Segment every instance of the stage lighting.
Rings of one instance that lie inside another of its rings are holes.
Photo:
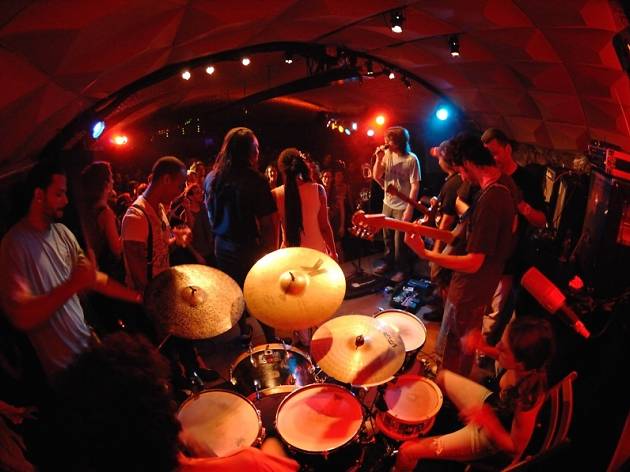
[[[385,119],[384,115],[379,115],[375,118],[375,122],[379,125],[381,126],[385,123]]]
[[[354,131],[355,129],[355,132],[358,128],[358,124],[356,122],[352,122],[351,126]]]
[[[287,64],[292,64],[293,62],[293,54],[289,52],[286,52],[284,58],[284,62]]]
[[[95,123],[94,123],[92,127],[91,134],[92,138],[96,140],[97,139],[101,136],[105,128],[105,122],[102,120],[100,120]]]
[[[459,57],[460,53],[459,40],[457,35],[451,35],[448,40],[449,45],[450,53],[452,57]]]
[[[368,135],[366,136],[373,137],[375,135],[375,131],[372,129],[368,129],[366,133]]]
[[[250,58],[246,57],[243,57],[241,60],[241,62],[243,66],[246,66],[250,65],[251,61]]]
[[[390,73],[389,71],[388,78],[391,80],[395,79],[395,77],[396,77],[394,72],[392,70]]]
[[[191,78],[191,74],[190,71],[186,70],[184,71],[183,71],[181,75],[182,79],[187,80],[189,80]]]
[[[342,125],[339,125],[338,128],[337,128],[340,133],[344,133],[345,129]]]
[[[407,89],[411,89],[412,85],[411,81],[406,77],[404,77],[401,79],[403,83]]]
[[[209,66],[205,68],[207,75],[212,75],[215,71],[215,67],[213,66]]]
[[[345,130],[345,134],[349,136],[350,134],[351,136],[351,132],[349,128],[346,128]]]
[[[128,142],[128,137],[125,135],[117,135],[113,137],[113,142],[118,146],[122,146],[127,144]]]
[[[449,116],[449,112],[447,108],[445,107],[439,107],[437,110],[435,116],[436,114],[437,119],[441,121],[445,121]]]
[[[368,60],[366,63],[366,72],[368,76],[372,76],[374,75],[373,64],[372,60]]]
[[[395,33],[399,34],[403,32],[403,28],[404,18],[402,10],[395,10],[390,13],[391,30]]]

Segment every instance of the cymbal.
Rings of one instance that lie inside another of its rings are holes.
[[[244,310],[244,301],[242,291],[236,282],[226,274],[216,269],[203,265],[187,264],[171,267],[151,280],[146,290],[144,301],[146,310],[155,322],[157,331],[188,339],[202,339],[217,336],[231,329],[240,318]]]
[[[401,367],[405,359],[405,347],[402,339],[395,329],[381,320],[368,316],[351,314],[337,317],[322,324],[315,332],[311,341],[311,356],[324,372],[340,382],[361,386],[370,386],[382,384],[390,379]]]
[[[251,269],[247,275],[243,290],[248,312],[260,321],[275,328],[293,330],[315,326],[328,319],[333,315],[342,303],[345,293],[346,284],[343,272],[337,263],[327,255],[309,248],[292,247],[277,250],[261,258]]]

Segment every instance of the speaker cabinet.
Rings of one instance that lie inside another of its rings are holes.
[[[617,296],[629,287],[630,283],[630,182],[613,178],[597,170],[592,170],[590,182],[589,193],[581,237],[575,248],[576,261],[587,286],[593,288],[595,296],[604,298]]]

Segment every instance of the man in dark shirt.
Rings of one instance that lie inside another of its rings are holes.
[[[456,169],[463,178],[479,185],[481,190],[472,206],[466,234],[466,252],[462,255],[444,254],[426,250],[419,235],[408,233],[404,240],[419,256],[453,271],[440,332],[436,344],[436,353],[442,360],[442,366],[465,376],[470,373],[474,356],[462,352],[459,339],[470,330],[480,329],[482,319],[503,271],[505,262],[512,253],[516,226],[516,189],[510,177],[503,174],[496,166],[491,154],[485,149],[477,136],[460,133],[453,141],[453,159]]]
[[[485,146],[492,154],[498,167],[503,174],[511,176],[523,198],[517,206],[519,222],[515,251],[507,263],[492,300],[491,309],[484,317],[482,330],[488,344],[495,345],[499,340],[512,315],[517,286],[515,284],[531,263],[527,256],[532,253],[528,248],[531,243],[531,235],[536,228],[544,228],[546,224],[545,204],[542,188],[542,177],[544,173],[542,166],[534,165],[521,166],[516,163],[513,157],[513,149],[515,144],[510,141],[503,131],[495,128],[489,128],[482,134],[481,139]]]
[[[232,277],[242,289],[246,277],[252,266],[267,253],[275,249],[275,229],[273,218],[276,211],[276,205],[265,176],[256,170],[259,153],[258,140],[252,131],[246,128],[232,128],[226,135],[212,171],[207,178],[206,186],[209,190],[207,198],[208,208],[215,238],[215,256],[218,269]],[[246,323],[244,315],[239,322],[244,344],[251,336],[251,327]],[[273,331],[262,326],[268,339],[273,337]]]

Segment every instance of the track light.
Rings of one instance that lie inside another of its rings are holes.
[[[411,81],[406,77],[404,77],[401,79],[403,84],[404,84],[407,89],[411,89],[412,85]]]
[[[372,60],[368,60],[366,63],[366,68],[367,74],[368,76],[372,76],[374,75],[373,64]]]
[[[103,120],[99,120],[93,124],[91,131],[91,135],[94,140],[98,139],[101,135],[105,129],[106,126],[104,121]]]
[[[394,72],[392,71],[390,71],[388,75],[388,78],[391,80],[395,79],[395,77],[396,77]]]
[[[251,61],[249,58],[250,57],[243,57],[241,60],[241,62],[243,66],[247,66],[250,65]]]
[[[286,52],[284,58],[284,62],[287,64],[292,64],[293,62],[293,54],[289,52]]]
[[[189,80],[191,78],[191,74],[190,71],[186,70],[184,71],[183,71],[181,75],[182,79],[187,80]]]
[[[404,18],[402,10],[395,10],[390,13],[391,30],[395,33],[399,34],[403,32],[403,25],[405,18]]]
[[[450,53],[452,57],[459,57],[460,53],[459,40],[457,35],[451,35],[448,40],[449,45]]]
[[[208,75],[212,75],[215,71],[215,67],[213,66],[207,66],[205,70]]]

